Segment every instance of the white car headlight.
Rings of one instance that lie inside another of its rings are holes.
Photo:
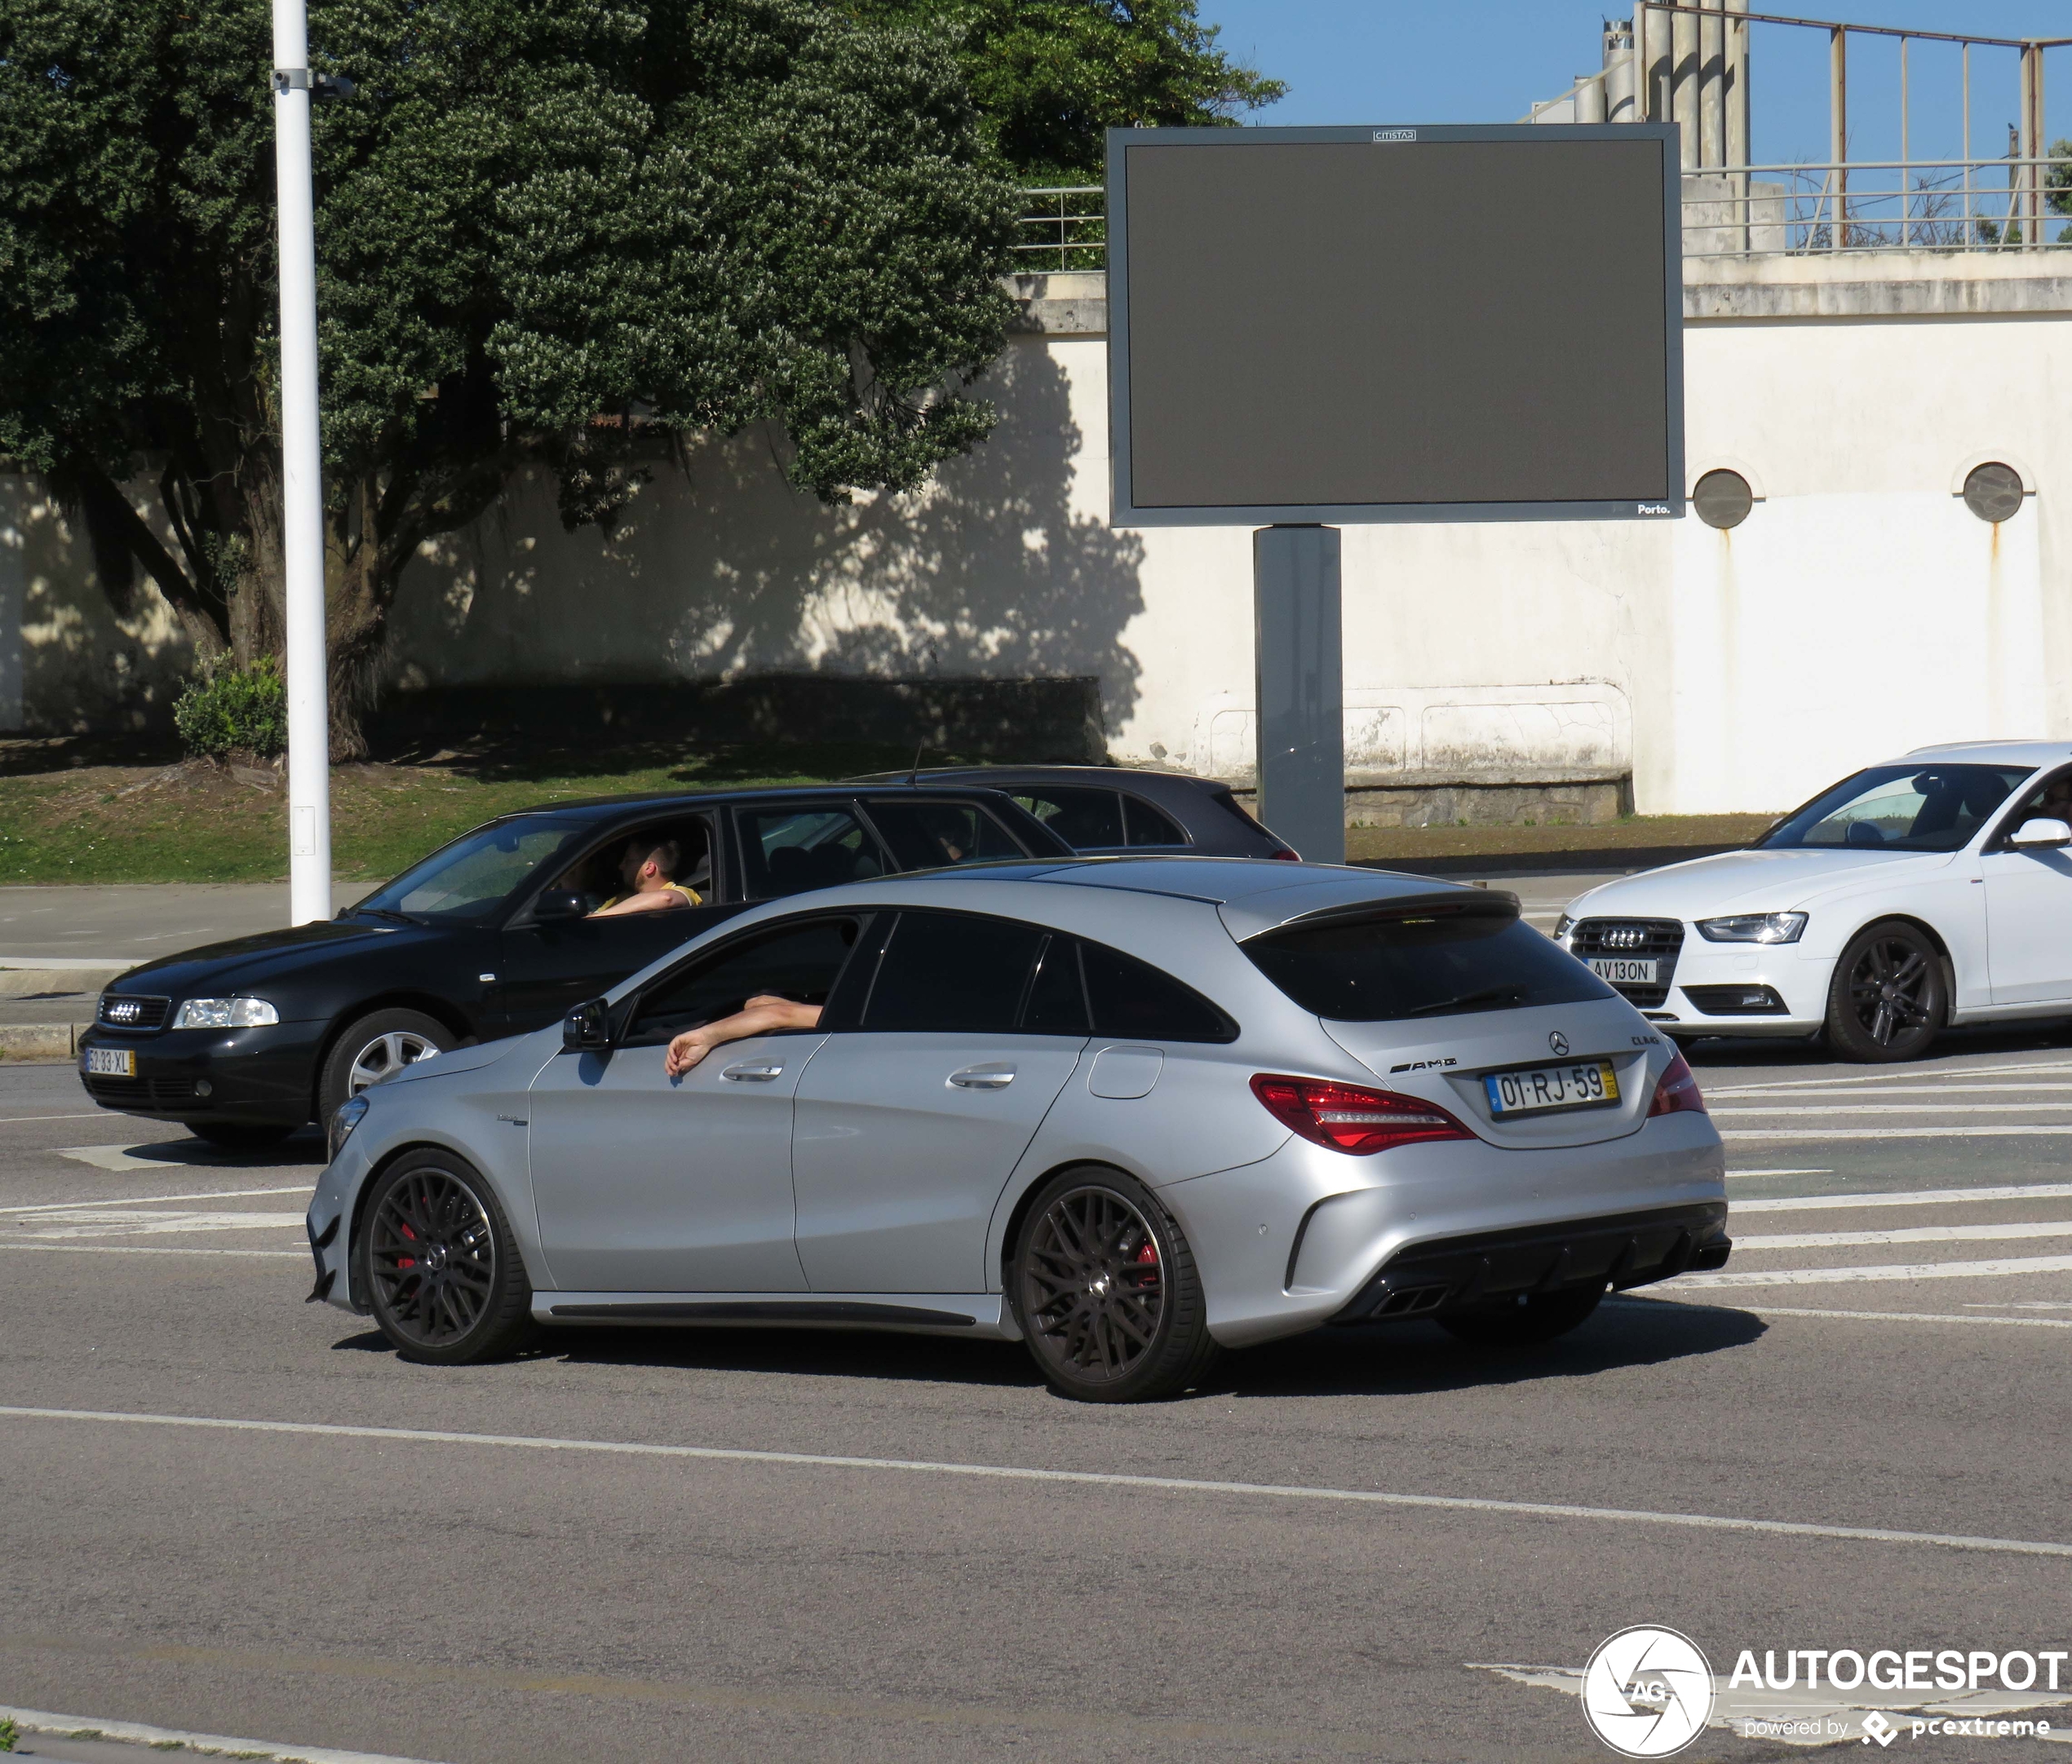
[[[247,1028],[278,1024],[280,1019],[277,1008],[268,1001],[255,997],[241,997],[225,998],[193,998],[181,1002],[170,1026],[175,1029]]]
[[[1736,915],[1695,922],[1701,935],[1710,941],[1778,944],[1798,941],[1809,920],[1804,911]]]
[[[1553,933],[1554,939],[1565,948],[1571,931],[1576,922],[1571,915],[1565,913],[1560,916]]]

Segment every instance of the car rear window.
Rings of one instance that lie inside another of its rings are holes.
[[[1255,966],[1292,1001],[1328,1021],[1375,1022],[1592,1001],[1614,997],[1612,989],[1552,942],[1492,902],[1490,907],[1440,908],[1286,928],[1249,939],[1242,946]]]

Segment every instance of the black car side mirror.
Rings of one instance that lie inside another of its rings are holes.
[[[611,1028],[607,1001],[598,997],[574,1007],[564,1017],[563,1026],[564,1050],[570,1051],[607,1051],[611,1045]]]
[[[533,917],[538,922],[556,922],[582,918],[587,915],[588,907],[584,895],[578,891],[565,890],[547,890],[537,897],[533,907]]]

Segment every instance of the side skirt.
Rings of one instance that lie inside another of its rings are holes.
[[[1007,1339],[1017,1338],[1011,1325],[1005,1324],[1001,1294],[772,1293],[680,1293],[535,1291],[532,1314],[542,1324],[869,1329]]]

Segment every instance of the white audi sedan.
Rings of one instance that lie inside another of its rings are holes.
[[[2072,743],[2001,741],[1924,748],[1847,777],[1773,826],[1751,849],[1702,858],[1614,881],[1578,897],[1556,927],[1556,939],[1670,1035],[1804,1036],[1820,1031],[1842,1057],[1872,1063],[1917,1057],[1947,1025],[2072,1015]]]

